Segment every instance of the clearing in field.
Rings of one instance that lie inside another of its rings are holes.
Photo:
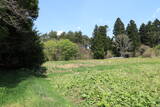
[[[36,77],[30,72],[27,74],[23,72],[29,72],[23,69],[18,71],[15,75],[15,73],[4,73],[0,77],[0,105],[3,107],[76,107],[113,107],[156,107],[160,106],[160,58],[133,58],[129,59],[117,59],[95,60],[88,60],[70,61],[66,61],[48,62],[43,65],[47,70],[47,77]]]

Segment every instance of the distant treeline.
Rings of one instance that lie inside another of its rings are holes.
[[[149,56],[157,56],[155,50],[157,50],[158,46],[160,43],[160,20],[156,19],[152,22],[153,21],[150,21],[146,24],[142,23],[140,27],[141,28],[138,28],[134,20],[130,20],[129,24],[125,27],[124,23],[122,22],[120,18],[117,18],[117,19],[114,25],[114,28],[113,32],[114,36],[112,37],[108,35],[107,34],[108,25],[100,26],[96,25],[91,38],[88,37],[90,36],[83,35],[81,31],[75,32],[70,31],[68,32],[64,32],[59,35],[56,31],[52,31],[48,33],[41,35],[41,39],[44,43],[45,42],[49,40],[56,40],[67,39],[74,43],[76,43],[81,49],[81,51],[83,47],[83,51],[79,54],[83,55],[85,49],[87,52],[88,58],[102,59],[110,57],[128,57]]]
[[[124,25],[120,18],[117,19],[115,23],[113,32],[114,36],[112,38],[107,35],[107,31],[108,25],[100,26],[96,25],[91,38],[85,35],[83,35],[81,31],[75,32],[70,31],[68,32],[64,32],[59,35],[55,31],[51,31],[50,33],[39,35],[37,30],[33,28],[34,22],[38,16],[38,0],[22,0],[6,0],[0,0],[0,68],[17,68],[28,67],[26,68],[38,67],[46,60],[60,60],[83,59],[88,59],[92,58],[97,59],[101,59],[113,57],[134,57],[143,56],[147,57],[154,56],[159,56],[160,52],[160,21],[157,19],[152,22],[151,20],[146,24],[142,24],[138,30],[135,20],[131,20],[127,26]]]

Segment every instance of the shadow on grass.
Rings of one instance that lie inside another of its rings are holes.
[[[38,69],[24,69],[24,68],[16,70],[8,70],[0,69],[0,89],[1,87],[8,88],[12,88],[16,87],[19,83],[31,77],[44,78],[46,78],[45,71],[46,73],[46,68],[44,67],[42,67]]]

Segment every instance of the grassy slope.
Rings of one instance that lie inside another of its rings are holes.
[[[13,75],[12,73],[8,74],[4,74],[0,76],[0,105],[4,107],[58,107],[69,107],[75,105],[81,107],[98,106],[96,105],[102,106],[126,107],[131,107],[156,106],[160,105],[160,59],[156,58],[152,59],[134,58],[132,59],[119,59],[99,60],[77,61],[70,61],[48,62],[43,65],[47,68],[47,78],[39,78],[32,75],[21,72]]]
[[[68,101],[63,98],[65,97],[63,97],[57,93],[57,92],[49,83],[47,79],[48,78],[36,77],[32,74],[28,73],[27,74],[23,72],[28,72],[29,71],[21,70],[22,72],[19,72],[19,70],[16,74],[14,73],[2,73],[4,74],[0,76],[1,77],[0,82],[0,106],[5,107],[70,107],[67,105],[70,105]]]

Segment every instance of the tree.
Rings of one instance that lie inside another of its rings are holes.
[[[36,19],[38,16],[38,9],[39,11],[38,4],[38,0],[1,0],[0,3],[0,20],[6,24],[11,26],[17,29],[17,30],[21,30],[25,27],[24,26],[28,25],[32,25],[33,24],[32,21]]]
[[[115,39],[115,45],[117,48],[121,56],[122,57],[126,57],[127,52],[131,49],[131,44],[130,40],[127,35],[123,34],[119,35],[117,35]]]
[[[160,21],[157,19],[155,19],[153,23],[153,31],[154,35],[153,33],[153,40],[152,38],[153,42],[153,47],[160,44]]]
[[[61,57],[60,61],[61,60],[68,60],[75,59],[78,53],[78,48],[77,44],[74,43],[68,40],[60,40],[58,44],[58,47]]]
[[[107,42],[107,26],[98,26],[96,25],[94,30],[93,35],[91,42],[91,50],[95,59],[104,59],[105,56],[108,49]]]
[[[140,26],[139,32],[140,38],[142,44],[147,45],[149,41],[149,39],[147,35],[147,31],[146,26],[144,23]]]
[[[57,49],[58,45],[58,41],[54,40],[47,40],[49,41],[45,41],[44,44],[44,50],[45,60],[48,61],[53,61],[53,60],[57,61],[59,56],[58,51],[58,47]]]
[[[113,40],[115,40],[116,41],[117,38],[116,36],[125,34],[126,32],[125,32],[125,27],[123,23],[120,18],[117,18],[117,19],[114,25],[113,35],[114,34]],[[117,47],[115,47],[115,45],[113,45],[114,48],[112,48],[113,53],[115,54],[116,56],[120,56],[120,53],[119,53],[120,52],[119,49]],[[115,42],[113,41],[113,42]]]
[[[44,51],[46,60],[52,61],[55,60],[68,60],[75,59],[77,57],[78,51],[78,45],[74,43],[69,40],[58,40],[60,41],[54,40],[51,40],[44,42],[44,48],[45,46]]]
[[[14,68],[27,67],[27,68],[40,66],[43,62],[43,54],[42,45],[38,35],[37,31],[33,29],[33,25],[34,21],[38,16],[38,1],[36,0],[1,0],[0,3],[0,31],[2,35],[0,35],[0,67],[9,68]]]
[[[140,37],[138,33],[137,25],[136,25],[135,21],[131,20],[127,27],[127,30],[126,31],[129,38],[131,40],[133,49],[132,48],[133,56],[135,56],[136,51],[140,45]]]
[[[58,36],[56,31],[53,31],[49,32],[48,36],[49,38],[54,40],[58,40]]]
[[[61,34],[59,38],[62,39],[67,39],[77,44],[81,47],[88,48],[90,45],[90,38],[87,36],[82,34],[82,32],[80,31],[76,32],[78,31],[74,32],[70,31],[66,33],[65,32]]]
[[[82,32],[80,30],[79,32],[75,32],[75,43],[80,44],[82,44],[83,38]]]
[[[113,34],[116,36],[121,34],[125,34],[125,27],[123,23],[120,18],[117,18],[117,19],[114,26]]]
[[[146,26],[146,30],[147,34],[146,34],[148,39],[146,43],[146,45],[151,46],[149,47],[153,47],[153,41],[154,37],[153,39],[153,33],[154,29],[153,24],[151,21],[149,21]]]
[[[160,21],[157,19],[155,19],[154,22],[149,21],[146,25],[146,26],[142,28],[146,31],[142,34],[142,31],[140,31],[142,38],[141,36],[141,41],[142,39],[143,44],[147,45],[151,47],[155,47],[156,45],[160,44]],[[142,29],[141,27],[140,30]]]

